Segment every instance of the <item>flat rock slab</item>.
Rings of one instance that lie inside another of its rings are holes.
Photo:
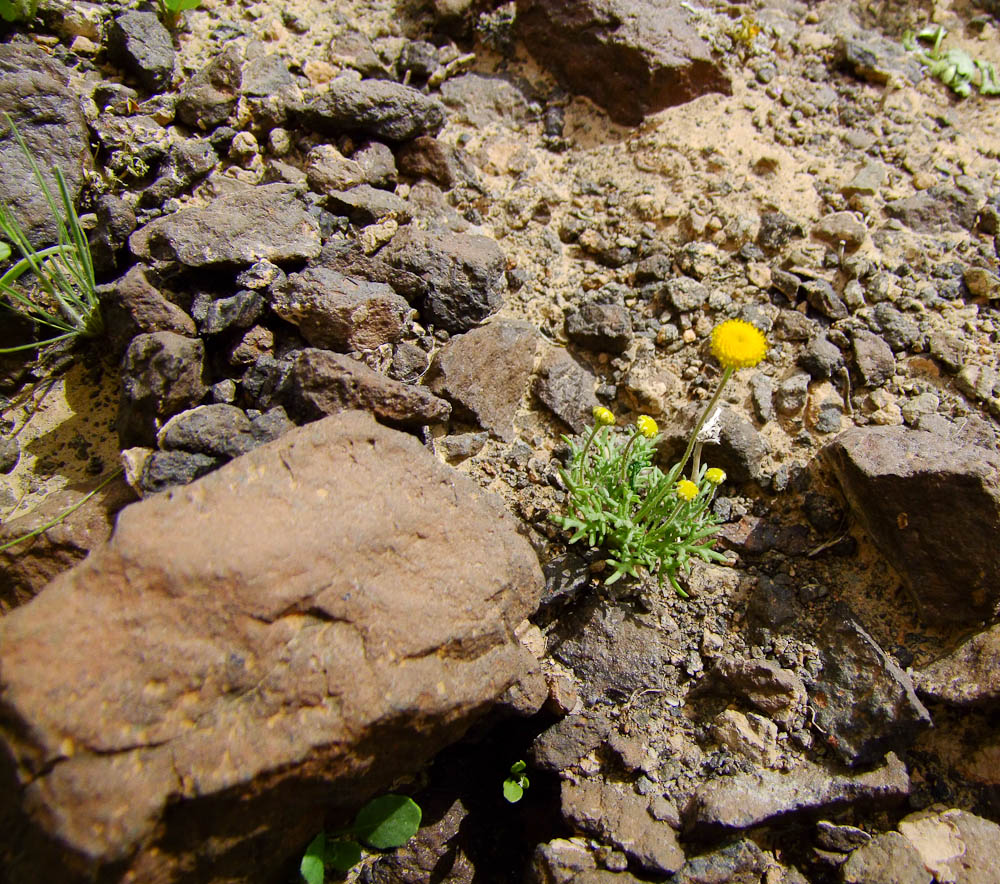
[[[484,326],[453,338],[442,348],[435,361],[429,386],[436,393],[452,402],[459,414],[473,420],[497,438],[509,442],[515,438],[514,420],[527,390],[541,338],[534,326],[522,321],[494,321]]]
[[[321,247],[319,226],[295,196],[295,187],[284,184],[271,184],[237,190],[218,197],[207,206],[186,208],[155,220],[136,231],[128,240],[133,254],[145,260],[174,261],[189,267],[205,267],[217,265],[249,265],[264,259],[277,263],[313,258],[319,254]]]
[[[435,459],[416,440],[354,411],[301,427],[182,489],[154,496],[123,511],[111,541],[0,622],[0,687],[3,733],[0,767],[0,819],[19,821],[16,856],[0,847],[0,870],[10,882],[107,880],[172,881],[274,880],[321,826],[325,809],[336,805],[348,813],[453,741],[525,672],[533,658],[514,639],[514,629],[537,605],[543,582],[534,553],[498,500]]]
[[[886,803],[903,798],[910,793],[910,781],[905,766],[895,755],[890,753],[884,765],[870,772],[856,775],[837,774],[819,765],[806,763],[788,772],[765,771],[721,777],[705,784],[698,788],[683,813],[687,830],[700,834],[730,830],[746,829],[783,816],[832,808],[856,802]]]
[[[574,90],[593,99],[614,121],[624,125],[638,125],[646,115],[691,100],[709,92],[732,93],[731,81],[712,55],[709,45],[698,36],[689,14],[678,0],[518,0],[516,21],[520,35],[533,55]]]
[[[824,450],[855,516],[919,602],[922,616],[950,623],[970,623],[992,617],[1000,602],[1000,559],[996,539],[1000,534],[1000,456],[985,449],[952,441],[931,433],[899,427],[854,428],[840,435]]]

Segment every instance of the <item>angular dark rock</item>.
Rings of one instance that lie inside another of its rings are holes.
[[[762,212],[757,239],[758,245],[766,251],[772,252],[781,248],[794,238],[799,239],[805,237],[805,229],[798,221],[779,211]]]
[[[192,337],[197,333],[193,319],[179,307],[164,297],[148,278],[148,268],[141,264],[133,266],[121,280],[98,289],[101,311],[112,352],[122,354],[136,335],[164,331]]]
[[[254,324],[263,313],[266,305],[263,296],[258,292],[247,290],[241,290],[234,295],[214,300],[208,304],[203,315],[198,320],[199,331],[204,335],[212,335],[219,334],[231,328],[244,329]]]
[[[852,344],[854,360],[863,383],[867,387],[878,387],[883,385],[895,374],[896,362],[891,348],[881,337],[864,329],[855,329],[852,336]]]
[[[125,200],[110,194],[104,194],[96,199],[95,210],[97,224],[88,236],[95,274],[99,279],[111,276],[119,266],[121,255],[127,244],[128,238],[136,228],[136,218],[132,206]]]
[[[396,161],[390,148],[380,142],[372,141],[364,145],[351,155],[351,159],[359,165],[367,183],[375,187],[391,189],[395,186],[398,177]]]
[[[821,279],[813,279],[803,282],[801,287],[809,304],[821,314],[831,319],[837,320],[845,318],[850,314],[846,306],[828,281]]]
[[[819,630],[818,646],[821,653],[822,671],[808,685],[812,717],[828,746],[849,766],[870,765],[882,758],[888,750],[903,751],[931,722],[930,715],[916,695],[912,680],[882,649],[857,621],[847,607],[839,604],[828,616]]]
[[[609,720],[596,709],[577,715],[569,715],[553,725],[537,737],[530,748],[529,755],[532,765],[540,769],[552,772],[566,771],[576,767],[584,757],[599,747],[609,736],[612,726]]]
[[[145,462],[138,483],[143,494],[151,494],[160,492],[172,487],[185,485],[210,472],[225,461],[221,458],[211,456],[206,454],[175,450],[153,452]]]
[[[121,371],[122,392],[118,418],[119,437],[123,448],[135,445],[151,445],[162,420],[198,403],[208,391],[204,381],[204,347],[201,341],[166,331],[138,334],[130,343],[123,359]]]
[[[752,773],[723,776],[700,785],[683,811],[686,833],[697,836],[750,828],[778,818],[830,809],[856,803],[884,804],[897,802],[910,794],[911,784],[905,765],[891,753],[884,765],[869,772],[849,775],[834,773],[817,764],[805,762],[787,772],[764,770]]]
[[[503,441],[512,441],[516,436],[514,421],[527,390],[541,338],[534,326],[523,321],[493,321],[481,327],[452,338],[437,354],[427,382],[431,390],[453,403],[456,415],[470,419]]]
[[[254,434],[250,420],[242,409],[228,404],[213,404],[200,406],[176,415],[166,422],[157,437],[160,447],[165,450],[178,450],[204,454],[219,458],[231,459],[248,451],[260,444]]]
[[[441,103],[408,86],[383,80],[366,80],[358,81],[345,77],[339,77],[331,81],[327,90],[305,106],[300,113],[303,123],[312,130],[324,134],[339,134],[346,131],[362,131],[390,141],[406,141],[426,134],[435,135],[445,123],[445,108]]]
[[[439,750],[460,738],[532,664],[513,633],[535,607],[543,584],[535,555],[501,502],[431,456],[418,441],[354,412],[311,424],[233,461],[185,488],[152,497],[122,512],[111,541],[33,600],[0,619],[0,661],[5,725],[0,763],[0,817],[18,827],[16,851],[0,845],[8,881],[195,880],[208,868],[213,879],[275,881],[297,860],[327,811],[347,817],[402,775],[417,773]],[[455,559],[456,544],[477,554]]]
[[[348,189],[364,182],[365,174],[359,163],[344,156],[334,145],[322,143],[312,148],[306,156],[306,172],[309,185],[314,191],[324,194]]]
[[[699,309],[705,305],[710,293],[708,287],[694,279],[684,276],[666,281],[657,300],[665,302],[664,306],[668,306],[678,312],[688,312]]]
[[[888,202],[885,207],[886,214],[899,220],[913,231],[921,233],[939,233],[953,231],[968,231],[974,228],[979,207],[977,198],[963,191],[941,186],[936,186],[912,196]]]
[[[160,166],[156,180],[142,191],[139,198],[139,207],[159,207],[167,200],[184,192],[195,182],[204,177],[213,169],[219,158],[209,139],[191,138],[171,146],[166,159]]]
[[[931,433],[899,427],[852,428],[839,436],[824,450],[855,516],[919,601],[921,616],[948,623],[971,623],[994,616],[1000,599],[1000,561],[995,540],[1000,530],[1000,457],[993,451],[942,438]]]
[[[853,251],[861,245],[867,235],[867,227],[851,212],[835,212],[823,217],[811,230],[812,236],[836,248],[842,243],[847,251]]]
[[[406,427],[413,427],[446,421],[452,412],[449,403],[433,395],[425,388],[403,384],[377,373],[350,357],[318,349],[307,349],[300,352],[288,371],[286,398],[290,414],[308,421],[350,410],[366,410],[385,423]]]
[[[205,67],[181,85],[176,106],[177,117],[190,128],[210,131],[226,122],[236,108],[242,79],[243,52],[235,42],[229,42]]]
[[[741,839],[699,856],[689,859],[671,880],[672,884],[745,884],[754,884],[761,879],[761,875],[774,866],[762,850],[751,839]]]
[[[596,377],[562,348],[550,348],[545,353],[540,363],[534,389],[540,401],[557,417],[569,426],[575,433],[583,433],[593,422],[593,409],[601,405],[594,392]]]
[[[891,348],[895,352],[914,348],[921,338],[920,328],[917,322],[888,303],[883,302],[875,305],[872,315],[873,320],[881,337]]]
[[[161,23],[155,12],[147,11],[128,10],[115,17],[109,28],[106,44],[109,58],[135,76],[145,89],[155,92],[169,87],[172,76],[175,53],[170,33]]]
[[[272,287],[270,306],[277,315],[298,327],[304,338],[314,347],[343,351],[371,349],[387,343],[397,343],[402,336],[411,308],[389,285],[350,277],[323,266],[315,266],[291,275],[282,283]]]
[[[507,288],[505,255],[493,239],[477,235],[427,232],[405,227],[379,253],[380,260],[390,266],[409,273],[418,284],[422,298],[421,313],[425,321],[453,333],[468,331],[500,309]]]
[[[613,304],[588,303],[567,313],[565,322],[566,334],[574,342],[585,348],[600,352],[623,353],[632,339],[632,326],[629,313],[623,305]]]
[[[129,239],[130,249],[137,257],[148,260],[175,261],[189,267],[250,264],[265,259],[276,263],[313,258],[319,254],[321,245],[318,225],[296,198],[294,187],[284,184],[272,184],[236,190],[218,197],[203,208],[186,208],[155,220],[136,231]]]
[[[605,2],[561,0],[518,0],[516,22],[520,37],[539,62],[548,67],[573,90],[591,98],[618,123],[630,126],[640,124],[646,115],[691,100],[709,92],[732,93],[731,82],[691,23],[689,14],[679,2],[653,2],[649,0],[609,0]]]
[[[447,190],[459,185],[479,187],[479,176],[469,154],[460,148],[452,147],[430,136],[421,136],[403,146],[397,154],[396,161],[400,171],[404,174],[415,178],[424,177],[431,179]]]
[[[886,84],[892,76],[902,77],[915,84],[923,78],[923,72],[917,59],[910,53],[905,52],[901,44],[895,41],[865,34],[864,38],[853,36],[842,40],[838,48],[843,66],[865,80],[880,85]]]
[[[70,71],[40,48],[13,42],[0,45],[0,111],[9,115],[20,132],[52,193],[59,193],[52,170],[57,165],[64,176],[71,199],[77,200],[83,185],[85,171],[91,167],[88,127],[77,96],[67,87]],[[39,187],[26,156],[4,123],[0,131],[0,200],[17,218],[31,243],[37,247],[46,246],[56,241],[56,225],[43,192]]]
[[[781,380],[774,393],[774,405],[780,415],[789,416],[799,413],[805,406],[808,395],[810,376],[807,372],[795,371],[789,376]]]
[[[731,481],[740,482],[753,481],[760,483],[765,480],[766,475],[764,462],[770,450],[767,442],[748,419],[735,409],[728,406],[720,406],[718,410],[719,443],[705,445],[702,462],[722,468]],[[683,452],[688,436],[701,412],[701,405],[688,405],[681,409],[670,423],[661,425],[664,438],[660,453],[662,462],[670,462],[670,458]]]
[[[815,380],[832,377],[836,373],[845,365],[842,352],[824,333],[811,338],[797,361],[810,375]]]

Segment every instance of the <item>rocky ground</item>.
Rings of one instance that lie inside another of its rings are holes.
[[[0,595],[0,868],[8,881],[294,881],[303,848],[321,828],[342,826],[368,797],[395,788],[424,806],[424,826],[407,848],[367,858],[350,877],[369,882],[802,882],[1000,882],[1000,686],[1000,496],[997,235],[1000,231],[1000,98],[955,96],[900,45],[904,30],[939,22],[971,56],[1000,65],[997,10],[961,2],[558,2],[209,3],[165,25],[146,7],[45,0],[32,24],[9,26],[0,45],[0,99],[44,168],[61,167],[89,228],[106,330],[100,341],[0,362],[3,540],[42,528],[119,468],[125,472],[40,536],[4,551]],[[570,545],[549,518],[566,507],[563,434],[584,433],[599,403],[626,425],[644,413],[660,422],[662,464],[676,456],[720,376],[707,336],[728,317],[753,322],[771,343],[766,362],[738,373],[723,398],[720,441],[704,457],[729,475],[714,505],[727,564],[699,566],[685,579],[686,601],[651,580],[605,588],[603,551]],[[3,127],[0,195],[42,245],[52,228],[20,152]],[[520,804],[505,803],[500,783],[521,757],[532,783]],[[33,329],[11,320],[2,341],[21,344]]]

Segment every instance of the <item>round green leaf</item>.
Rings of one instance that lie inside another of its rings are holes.
[[[339,872],[346,872],[352,868],[360,861],[362,852],[361,846],[355,841],[351,840],[335,840],[327,843],[325,856],[327,865]]]
[[[324,884],[324,858],[325,836],[322,832],[312,840],[307,848],[300,865],[300,872],[303,879],[309,884]]]
[[[10,257],[11,253],[11,248],[7,243],[0,241],[0,262],[5,261]]]
[[[516,803],[523,797],[524,791],[522,787],[515,781],[511,779],[506,779],[503,783],[503,794],[505,799],[511,803]]]
[[[360,810],[355,820],[355,829],[366,844],[379,849],[387,849],[402,846],[417,832],[421,819],[421,808],[407,796],[389,794],[374,799]]]
[[[510,769],[510,773],[515,775],[521,773],[525,770],[527,766],[525,761],[520,760],[511,765]]]

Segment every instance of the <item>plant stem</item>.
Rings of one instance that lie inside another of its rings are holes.
[[[590,448],[596,436],[602,427],[601,423],[596,423],[589,436],[581,453],[577,471],[577,483],[582,483],[586,460]]]
[[[628,460],[628,456],[636,440],[640,434],[640,433],[637,427],[622,453],[622,461],[620,475],[620,483],[624,484]]]
[[[683,473],[683,469],[692,453],[699,434],[708,419],[714,411],[723,390],[734,372],[734,368],[726,368],[716,390],[707,407],[703,412],[692,433],[683,456],[679,463],[678,475]]]

